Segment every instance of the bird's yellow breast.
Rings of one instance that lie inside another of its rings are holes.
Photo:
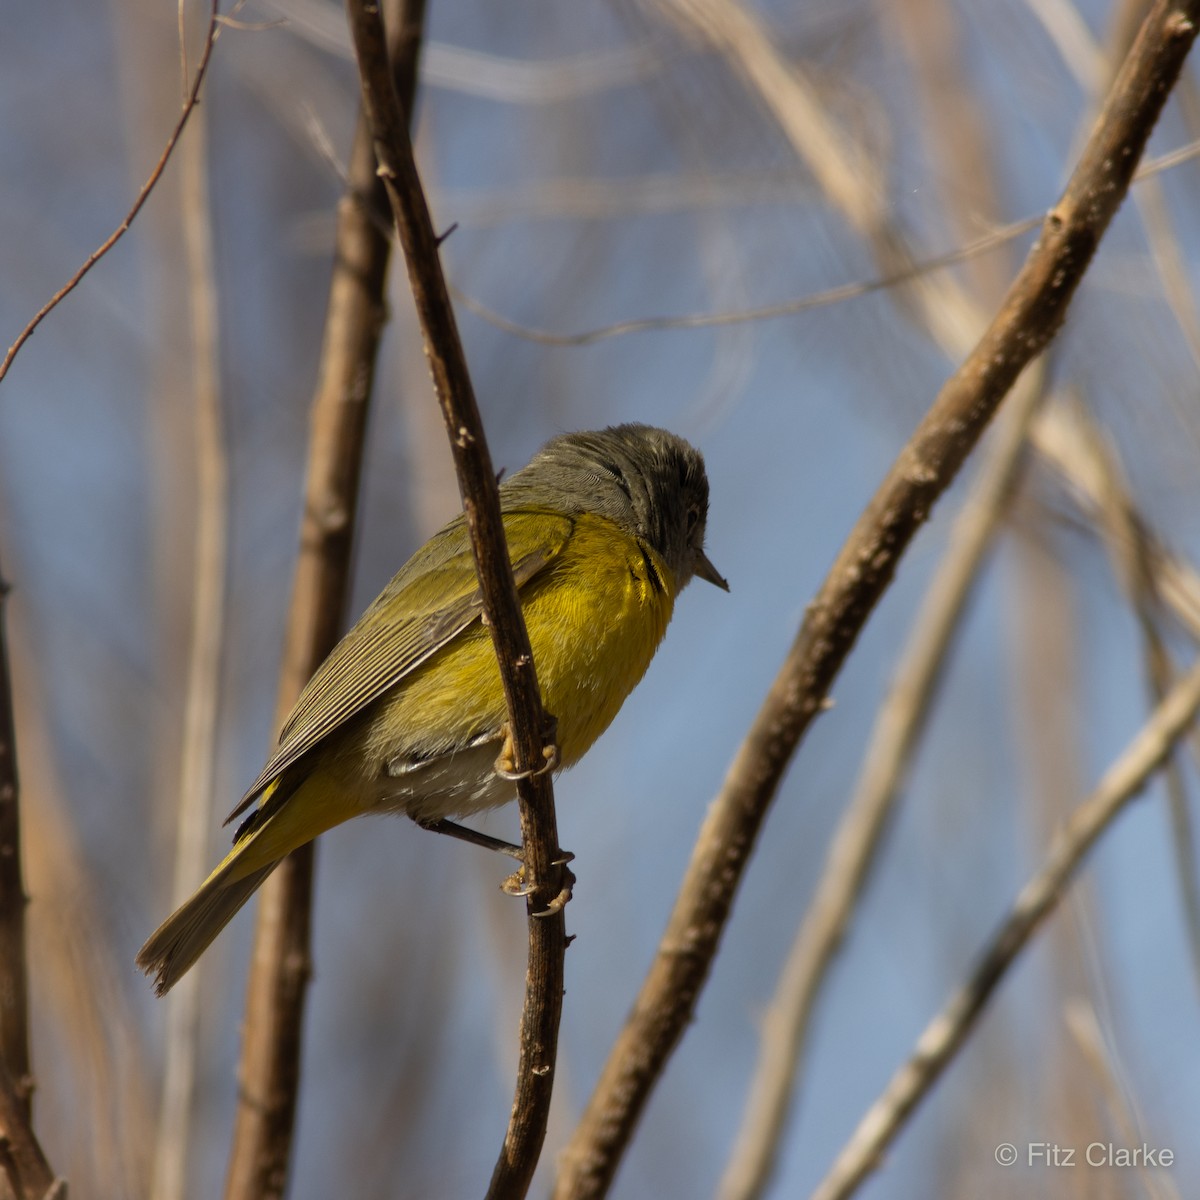
[[[578,760],[609,725],[623,703],[645,673],[665,633],[673,611],[675,583],[662,559],[650,548],[601,517],[579,517],[565,553],[545,578],[533,580],[523,606],[546,711],[558,718],[558,744],[561,761],[567,766]]]
[[[580,515],[562,552],[521,590],[522,604],[545,709],[556,718],[559,761],[566,767],[579,759],[611,722],[625,699],[643,676],[665,632],[674,608],[675,580],[657,552],[602,517]],[[478,622],[458,636],[382,700],[378,716],[371,722],[375,754],[432,757],[500,728],[506,713],[489,631]]]

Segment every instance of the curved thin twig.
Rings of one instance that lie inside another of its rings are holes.
[[[201,88],[220,29],[219,0],[212,0],[209,23],[195,75],[178,119],[157,162],[121,223],[89,256],[64,286],[51,297],[26,325],[0,362],[0,382],[4,379],[17,354],[48,314],[72,292],[101,258],[105,256],[128,230],[158,182],[199,99]]]
[[[1019,372],[1048,344],[1064,320],[1069,302],[1130,182],[1151,131],[1195,37],[1200,1],[1158,0],[1128,56],[1062,198],[1046,218],[1041,234],[986,333],[943,389],[857,523],[809,610],[797,637],[705,820],[659,951],[572,1140],[561,1157],[555,1200],[581,1200],[605,1195],[649,1094],[691,1016],[718,946],[734,896],[761,825],[785,769],[878,600],[889,585],[901,555],[974,446]]]
[[[542,771],[546,726],[536,674],[504,537],[497,483],[438,254],[438,244],[415,163],[410,136],[389,82],[385,44],[377,8],[364,0],[348,0],[347,6],[362,82],[365,108],[371,119],[380,169],[404,252],[435,388],[447,426],[482,593],[485,614],[497,656],[508,712],[518,789],[529,915],[529,958],[521,1026],[517,1082],[509,1125],[487,1196],[524,1197],[544,1141],[553,1083],[562,995],[566,936],[561,906],[553,909],[562,874],[550,775]]]

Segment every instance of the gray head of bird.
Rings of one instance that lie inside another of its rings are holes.
[[[568,433],[549,441],[523,469],[504,482],[501,492],[507,502],[544,504],[568,513],[589,513],[605,517],[654,548],[672,572],[677,592],[695,575],[727,591],[728,585],[704,552],[709,488],[702,454],[683,439],[663,429],[639,424],[624,424],[593,432]]]

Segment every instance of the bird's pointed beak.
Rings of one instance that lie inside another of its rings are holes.
[[[695,574],[699,577],[727,592],[730,591],[729,584],[700,548],[695,551],[696,563]]]

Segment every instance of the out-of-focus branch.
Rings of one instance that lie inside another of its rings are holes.
[[[1040,455],[1062,475],[1085,514],[1113,537],[1117,529],[1103,515],[1117,501],[1124,515],[1120,525],[1120,536],[1132,538],[1136,544],[1120,551],[1137,555],[1153,584],[1154,593],[1193,639],[1200,640],[1200,574],[1193,565],[1170,550],[1155,534],[1137,510],[1134,500],[1123,488],[1120,477],[1107,468],[1106,455],[1099,453],[1099,434],[1083,406],[1062,404],[1043,409],[1036,423],[1033,441]]]
[[[218,0],[212,0],[209,23],[201,53],[191,87],[186,97],[178,120],[168,139],[161,155],[125,217],[109,237],[94,250],[66,284],[52,296],[25,326],[0,363],[0,382],[4,379],[17,354],[46,316],[77,287],[84,277],[101,258],[106,255],[130,227],[159,180],[190,116],[199,101],[200,91],[220,28]]]
[[[1146,1136],[1145,1126],[1125,1083],[1119,1063],[1107,1044],[1094,1005],[1080,997],[1073,997],[1064,1007],[1065,1025],[1091,1072],[1110,1122],[1121,1145],[1132,1146],[1141,1143]],[[1140,1163],[1136,1167],[1139,1186],[1149,1200],[1181,1200],[1180,1194],[1166,1171]]]
[[[385,285],[391,246],[387,237],[386,206],[366,119],[360,115],[350,166],[348,191],[341,201],[319,379],[312,406],[304,509],[277,705],[280,723],[308,679],[338,639],[346,602],[366,424],[379,342],[386,318]],[[259,905],[239,1076],[239,1101],[225,1192],[226,1200],[260,1200],[284,1195],[293,1136],[305,992],[310,972],[310,935],[313,852],[311,844],[287,857],[263,887]],[[390,26],[394,87],[411,115],[424,14],[424,0],[407,0],[394,6]]]
[[[1136,518],[1116,448],[1104,442],[1096,431],[1083,424],[1079,434],[1080,448],[1090,455],[1105,482],[1099,518],[1116,574],[1128,598],[1141,632],[1147,682],[1154,702],[1161,702],[1173,681],[1175,670],[1157,622],[1160,609],[1158,578],[1147,540],[1139,535]],[[1200,986],[1200,883],[1195,862],[1196,836],[1183,773],[1176,762],[1167,763],[1164,774],[1174,838],[1173,843],[1185,926],[1195,982]]]
[[[31,1099],[33,1089],[28,1046],[28,986],[25,929],[26,898],[22,873],[15,730],[6,635],[5,610],[8,585],[0,572],[0,1139],[4,1144],[0,1168],[17,1200],[41,1199],[55,1186],[55,1177],[32,1130]]]
[[[197,114],[180,155],[182,221],[188,269],[192,349],[190,376],[193,384],[196,481],[191,627],[179,776],[179,793],[172,906],[181,905],[205,878],[214,785],[221,659],[225,622],[228,526],[228,469],[219,378],[219,318],[213,259],[208,163],[208,121],[203,108]],[[199,966],[168,996],[162,1100],[151,1190],[152,1200],[182,1200],[186,1193],[187,1155],[192,1118],[192,1098],[199,1033],[200,1001],[205,964]]]
[[[777,1163],[779,1139],[791,1108],[796,1079],[812,1009],[871,867],[883,829],[894,809],[895,799],[924,725],[949,647],[1012,490],[1029,426],[1043,396],[1042,379],[1031,374],[1023,378],[995,435],[997,439],[951,531],[945,555],[925,595],[886,700],[875,721],[861,774],[830,846],[815,891],[763,1020],[758,1060],[737,1140],[717,1194],[723,1200],[748,1200],[762,1194]]]
[[[377,10],[364,0],[346,0],[359,65],[365,107],[371,119],[380,168],[407,263],[409,279],[424,337],[435,389],[445,419],[477,567],[484,609],[497,657],[508,710],[518,789],[526,881],[529,887],[529,960],[521,1024],[517,1082],[510,1121],[488,1192],[490,1198],[525,1196],[544,1140],[554,1076],[566,940],[561,906],[549,911],[560,889],[562,874],[550,775],[542,771],[546,726],[533,660],[504,538],[497,483],[440,262],[438,245],[412,151],[411,139],[388,79],[386,50]]]
[[[649,1093],[690,1018],[716,949],[761,822],[803,733],[824,704],[828,691],[873,607],[890,582],[903,551],[957,471],[1021,370],[1048,343],[1063,321],[1070,300],[1130,182],[1143,148],[1195,37],[1200,1],[1158,0],[1130,52],[1061,200],[1047,216],[1041,234],[986,333],[943,389],[857,523],[809,610],[795,641],[705,820],[659,951],[572,1140],[562,1155],[556,1198],[577,1200],[604,1195]]]
[[[846,1200],[876,1166],[910,1114],[959,1049],[987,1001],[1033,933],[1058,903],[1084,857],[1129,801],[1136,796],[1165,761],[1200,709],[1200,667],[1198,663],[1175,687],[1101,781],[1093,794],[1075,810],[1052,844],[1044,866],[1022,889],[1001,927],[988,943],[969,977],[922,1033],[909,1060],[898,1070],[878,1100],[868,1110],[811,1200]]]

